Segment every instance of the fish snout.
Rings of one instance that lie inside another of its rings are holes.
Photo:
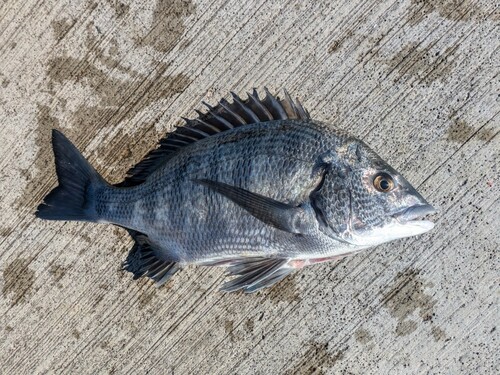
[[[433,214],[438,211],[431,205],[426,203],[423,204],[412,206],[401,211],[393,215],[397,220],[404,223],[410,221],[423,218],[425,216]]]

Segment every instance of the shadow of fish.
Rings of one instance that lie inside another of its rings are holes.
[[[53,131],[52,140],[59,186],[47,195],[35,214],[40,218],[51,220],[74,220],[116,224],[127,229],[135,241],[123,267],[134,274],[134,279],[145,275],[162,285],[185,264],[225,266],[233,278],[222,286],[222,290],[253,292],[272,285],[296,269],[312,264],[338,258],[387,241],[423,233],[433,228],[433,222],[418,219],[435,211],[407,181],[361,141],[324,123],[313,120],[298,100],[292,100],[286,91],[283,100],[265,90],[266,96],[261,100],[255,89],[245,100],[233,93],[233,102],[223,99],[214,107],[207,105],[208,113],[198,112],[198,116],[164,137],[157,148],[130,170],[122,183],[113,186],[104,181],[69,140],[57,130]]]

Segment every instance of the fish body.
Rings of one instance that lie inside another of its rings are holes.
[[[223,286],[226,291],[242,289],[246,292],[253,292],[281,280],[295,268],[332,259],[395,239],[423,233],[434,226],[430,221],[415,220],[434,210],[400,174],[388,165],[364,143],[327,124],[312,120],[306,110],[286,93],[283,101],[266,91],[266,98],[261,100],[255,91],[245,101],[233,94],[233,104],[223,100],[218,104],[163,139],[157,149],[131,170],[123,183],[113,186],[106,183],[62,134],[54,131],[53,143],[60,186],[47,196],[36,214],[41,218],[59,220],[81,220],[110,223],[126,228],[136,241],[123,266],[137,277],[146,275],[161,285],[185,264],[214,265],[226,266],[234,278]]]
[[[144,183],[132,188],[104,188],[97,194],[97,201],[105,201],[97,215],[106,221],[147,233],[149,239],[165,251],[165,257],[178,262],[199,263],[242,256],[265,256],[299,258],[310,258],[335,255],[343,251],[342,243],[322,233],[311,207],[307,210],[306,219],[311,225],[303,236],[271,226],[251,215],[243,208],[216,191],[194,181],[205,179],[235,186],[292,205],[302,205],[319,183],[321,174],[313,172],[321,157],[333,144],[342,142],[343,136],[335,136],[330,129],[314,122],[306,123],[294,120],[280,120],[267,123],[260,123],[237,128],[201,140],[188,147],[181,149]]]

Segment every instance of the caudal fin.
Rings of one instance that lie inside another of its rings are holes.
[[[96,221],[98,218],[95,208],[95,192],[99,187],[103,187],[106,183],[76,148],[62,133],[57,130],[53,129],[52,134],[52,142],[59,185],[50,192],[44,199],[43,203],[37,207],[36,217],[49,220],[63,220]]]

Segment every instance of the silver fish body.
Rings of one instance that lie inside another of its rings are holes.
[[[242,188],[282,202],[297,206],[308,201],[310,194],[319,183],[321,177],[315,170],[323,154],[343,141],[345,137],[320,123],[291,120],[280,120],[267,123],[260,123],[233,129],[202,140],[180,150],[144,183],[136,187],[126,189],[104,188],[97,194],[98,215],[106,221],[134,229],[147,235],[162,251],[162,259],[190,263],[204,263],[233,257],[250,256],[301,258],[313,258],[337,255],[350,249],[350,245],[334,239],[321,232],[312,208],[307,211],[306,220],[310,226],[303,235],[287,232],[266,224],[250,214],[244,209],[215,191],[195,182],[196,180],[207,179]]]
[[[161,145],[132,170],[124,184],[112,186],[104,182],[62,134],[55,132],[53,141],[60,186],[47,196],[37,213],[40,218],[59,220],[83,220],[110,223],[127,228],[136,242],[125,263],[125,268],[138,277],[145,275],[162,284],[185,264],[224,265],[236,277],[223,287],[228,291],[242,289],[248,293],[276,283],[295,268],[348,254],[394,239],[422,233],[432,228],[432,222],[416,220],[434,210],[407,181],[362,142],[328,125],[311,119],[299,103],[291,100],[287,94],[283,101],[266,92],[267,97],[262,101],[254,91],[245,102],[234,94],[234,102],[221,101],[219,105],[166,138]],[[63,195],[75,197],[64,208],[58,198]],[[64,158],[73,160],[76,171],[59,161]]]

